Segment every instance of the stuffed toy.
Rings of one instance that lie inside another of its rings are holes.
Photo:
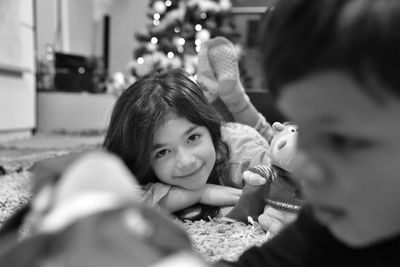
[[[70,164],[60,177],[49,179],[41,184],[34,195],[29,209],[25,215],[23,226],[29,230],[17,242],[12,232],[4,233],[0,242],[0,266],[28,267],[47,266],[184,266],[180,261],[197,263],[191,266],[203,266],[200,259],[192,253],[192,247],[191,242],[183,227],[166,214],[140,204],[138,191],[140,188],[131,174],[119,158],[110,154],[102,152],[90,152]]]
[[[298,132],[297,126],[290,124],[283,124],[276,121],[272,126],[276,133],[274,135],[270,145],[271,157],[272,166],[262,166],[260,165],[249,168],[244,174],[245,179],[253,173],[260,175],[266,179],[265,196],[266,205],[262,214],[258,216],[258,221],[262,228],[268,232],[272,236],[276,235],[283,227],[294,220],[303,204],[303,201],[300,195],[302,186],[298,181],[294,181],[289,175],[293,170],[293,160],[295,156],[297,142]]]

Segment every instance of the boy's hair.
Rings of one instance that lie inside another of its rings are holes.
[[[220,178],[224,173],[229,154],[229,149],[226,143],[221,139],[221,119],[215,109],[208,103],[199,86],[187,73],[180,69],[173,69],[168,71],[158,71],[150,74],[137,81],[124,91],[117,101],[113,110],[103,146],[120,157],[135,176],[140,184],[145,184],[159,181],[155,175],[150,165],[150,156],[154,134],[165,122],[173,116],[184,118],[196,125],[204,126],[209,130],[216,152],[216,162],[207,183],[220,184]]]
[[[378,81],[394,93],[400,96],[400,77],[399,73],[400,65],[400,1],[396,0],[285,0],[280,2],[269,16],[262,42],[261,41],[264,57],[264,64],[268,88],[276,93],[276,90],[283,86],[307,75],[326,70],[342,70],[349,73],[368,90],[369,94],[374,94],[372,88],[373,82]]]

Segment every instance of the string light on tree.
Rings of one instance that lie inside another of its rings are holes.
[[[230,12],[231,0],[149,0],[149,10],[150,24],[147,25],[147,31],[136,35],[139,45],[135,48],[133,64],[129,65],[135,78],[139,78],[146,74],[159,68],[169,68],[172,66],[181,67],[187,69],[191,74],[195,75],[197,70],[197,62],[198,52],[202,44],[216,36],[223,36],[235,43],[239,40],[238,35],[234,30]],[[241,77],[248,78],[245,74],[241,74]]]
[[[174,36],[172,41],[176,48],[177,48],[178,52],[182,53],[184,51],[183,48],[184,44],[185,46],[186,40],[183,38],[178,36]]]
[[[195,42],[196,47],[195,48],[196,52],[198,53],[200,50],[202,43],[200,39],[196,39]]]
[[[202,30],[203,28],[201,24],[196,24],[195,26],[195,30],[198,32]]]
[[[168,52],[167,55],[168,58],[171,59],[175,57],[173,56],[175,56],[173,52]]]
[[[138,57],[137,60],[137,62],[139,65],[144,64],[144,58],[142,57]]]
[[[151,40],[152,45],[153,44],[157,44],[158,42],[158,38],[156,37],[152,37]]]
[[[158,0],[153,3],[153,10],[158,13],[160,14],[164,14],[165,13],[167,8],[166,3],[162,2],[164,1]]]
[[[156,20],[160,20],[161,16],[159,13],[154,13],[153,17],[155,21]]]
[[[186,42],[187,41],[183,38],[178,38],[178,45],[183,46]]]

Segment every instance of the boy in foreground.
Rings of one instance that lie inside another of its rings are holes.
[[[387,0],[286,0],[279,2],[273,13],[264,37],[265,72],[269,88],[278,94],[278,106],[285,115],[299,126],[299,151],[296,174],[305,182],[305,196],[309,204],[303,210],[296,221],[273,239],[259,248],[253,248],[245,252],[238,261],[229,265],[238,266],[399,266],[400,260],[396,255],[400,244],[400,170],[399,166],[400,158],[400,31],[400,2]],[[255,196],[244,194],[241,203],[246,204],[246,198]]]

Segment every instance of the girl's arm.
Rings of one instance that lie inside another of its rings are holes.
[[[206,184],[203,188],[196,190],[187,190],[180,187],[172,186],[170,190],[167,195],[160,200],[159,205],[163,208],[170,212],[174,212],[188,207],[194,204],[199,203],[216,206],[234,206],[241,196],[242,190],[235,188],[218,185],[210,184]]]
[[[206,184],[204,190],[204,191],[200,200],[200,203],[215,206],[232,206],[236,204],[242,194],[242,190],[236,188],[219,185],[211,184]]]
[[[205,187],[198,190],[187,190],[180,187],[175,186],[171,186],[169,192],[158,202],[159,206],[172,213],[179,210],[189,207],[199,202],[201,198],[204,191]]]

